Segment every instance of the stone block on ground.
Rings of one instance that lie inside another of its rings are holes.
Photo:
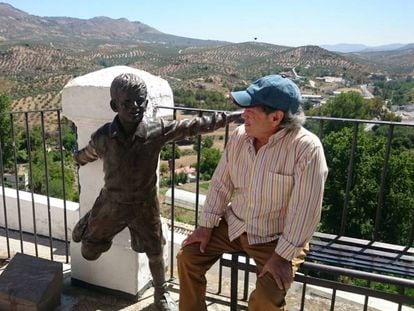
[[[55,262],[40,258],[19,253],[17,253],[12,259],[6,268],[0,276],[0,310],[26,310],[47,311],[52,310],[60,304],[60,300],[63,278],[63,269],[61,263]]]

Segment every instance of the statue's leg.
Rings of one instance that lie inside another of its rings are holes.
[[[148,255],[149,261],[149,265],[151,273],[153,278],[154,292],[154,303],[157,309],[161,311],[172,311],[178,310],[176,302],[172,299],[167,290],[167,283],[165,279],[165,266],[164,259],[162,253],[157,255]]]
[[[114,236],[121,231],[127,226],[126,218],[124,214],[125,208],[124,204],[120,204],[111,200],[109,195],[101,193],[95,202],[90,212],[86,227],[84,230],[82,237],[82,244],[81,251],[84,258],[88,260],[96,260],[104,252],[110,249]]]
[[[158,199],[156,197],[151,200],[137,203],[135,211],[135,217],[129,221],[128,225],[131,235],[131,247],[138,252],[144,252],[147,254],[149,261],[149,267],[152,275],[154,288],[154,303],[157,310],[164,311],[172,311],[178,310],[177,304],[175,302],[170,296],[167,290],[167,284],[165,276],[165,264],[163,254],[163,248],[166,242],[163,236],[160,216]]]
[[[77,243],[81,241],[86,231],[91,213],[94,211],[94,215],[98,213],[102,206],[102,201],[103,201],[106,194],[101,190],[92,207],[84,216],[79,219],[72,231],[72,241]]]

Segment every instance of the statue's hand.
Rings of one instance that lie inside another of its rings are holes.
[[[241,116],[243,112],[242,110],[237,110],[239,111],[232,111],[234,112],[227,113],[227,123],[230,123],[235,121],[239,119]]]

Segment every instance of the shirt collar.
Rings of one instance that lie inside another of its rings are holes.
[[[272,145],[289,134],[290,130],[286,129],[287,128],[282,128],[282,129],[278,131],[271,136],[270,137],[268,141],[268,145]],[[247,142],[253,146],[254,142],[254,138],[249,136],[248,136],[246,132],[244,132]]]
[[[123,132],[121,124],[118,115],[116,115],[110,125],[110,137],[113,138],[120,137],[124,138],[125,136],[124,132]],[[145,139],[147,138],[148,128],[148,121],[146,117],[144,117],[138,125],[134,134],[134,136],[140,138]]]
[[[269,139],[268,144],[273,144],[285,137],[289,134],[290,130],[286,129],[287,128],[283,128],[281,129],[272,135]]]

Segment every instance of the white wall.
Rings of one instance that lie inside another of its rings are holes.
[[[196,193],[183,190],[175,188],[174,191],[174,206],[179,207],[185,208],[191,210],[195,210],[196,202]],[[170,187],[165,194],[164,203],[171,205],[172,199],[171,201],[172,190]],[[202,194],[199,194],[199,200],[198,204],[199,208],[203,208],[206,197],[206,196]]]
[[[48,207],[50,204],[50,213],[52,237],[61,240],[65,240],[64,211],[64,200],[50,197],[48,206],[47,197],[43,195],[33,194],[36,224],[36,234],[43,235],[49,237]],[[30,192],[23,191],[19,190],[19,200],[17,200],[17,193],[16,189],[8,188],[4,188],[5,196],[8,229],[20,230],[18,217],[19,205],[20,209],[22,231],[29,233],[34,233],[33,211],[32,196]],[[71,235],[72,229],[76,222],[79,216],[79,204],[71,201],[66,201],[67,227],[69,241]],[[0,186],[0,226],[5,228],[5,222],[3,194],[3,190]]]

